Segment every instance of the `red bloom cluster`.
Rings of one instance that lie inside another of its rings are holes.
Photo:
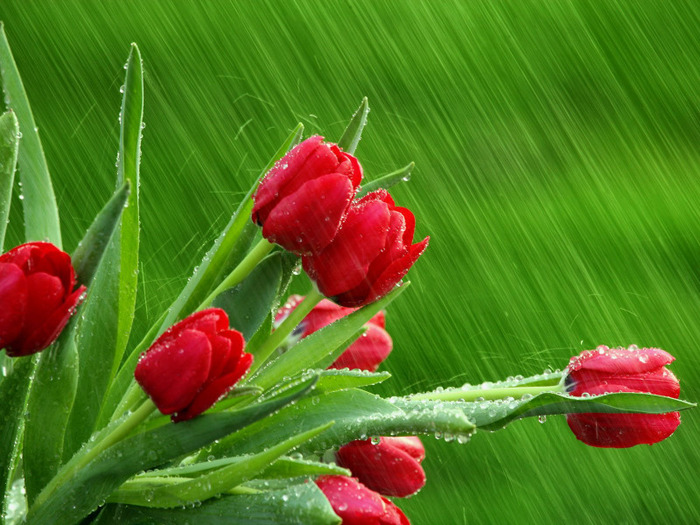
[[[680,395],[679,380],[665,366],[674,361],[674,357],[663,350],[655,348],[611,348],[602,345],[595,350],[586,351],[570,360],[566,382],[570,394],[575,396],[594,395],[617,392],[643,392],[676,398]],[[669,437],[681,422],[678,411],[664,414],[619,414],[599,413],[567,414],[567,422],[578,439],[591,446],[610,448],[625,448],[641,444],[653,444]]]
[[[321,136],[312,136],[295,147],[279,161],[274,166],[261,181],[254,197],[252,220],[263,228],[263,236],[271,242],[279,244],[287,250],[301,255],[320,252],[334,238],[343,220],[362,178],[362,168],[355,157],[340,150],[336,144],[324,143]]]
[[[366,332],[345,350],[329,368],[334,369],[341,369],[345,368],[376,371],[382,361],[386,359],[392,349],[392,342],[391,338],[385,329],[385,312],[379,312],[365,324]],[[351,313],[356,309],[341,307],[331,301],[324,299],[302,320],[295,332],[298,337],[303,338]],[[278,326],[300,303],[305,297],[298,295],[294,295],[289,297],[285,305],[278,311],[275,322]]]
[[[49,242],[32,242],[19,246],[0,256],[0,350],[4,347],[8,356],[25,356],[41,351],[54,342],[81,301],[86,288],[82,286],[75,289],[76,279],[70,256]]]
[[[227,315],[222,309],[211,308],[193,314],[173,326],[160,336],[142,356],[135,369],[135,378],[163,414],[171,414],[174,422],[191,419],[208,409],[229,391],[248,372],[253,360],[253,355],[244,352],[245,341],[241,333],[230,329]]]
[[[254,196],[253,221],[262,226],[264,237],[303,257],[303,267],[321,292],[343,306],[358,307],[373,302],[389,292],[403,277],[425,249],[429,239],[413,244],[415,221],[413,214],[407,209],[396,206],[386,190],[377,190],[353,202],[363,172],[356,158],[340,150],[337,145],[323,143],[322,137],[313,136],[291,150],[266,174]]]

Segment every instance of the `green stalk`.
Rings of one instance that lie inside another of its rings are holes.
[[[236,267],[220,284],[202,303],[197,310],[208,308],[217,296],[226,290],[235,286],[244,280],[254,269],[257,264],[276,246],[265,239],[262,239],[246,256]]]
[[[249,377],[264,364],[277,348],[283,343],[296,327],[324,297],[313,286],[304,299],[289,315],[282,323],[258,348],[254,353],[254,361],[249,374]]]
[[[495,400],[504,399],[510,397],[518,399],[525,395],[529,395],[534,396],[546,392],[565,392],[564,384],[560,383],[557,385],[535,386],[526,386],[508,387],[489,389],[463,389],[457,388],[423,393],[410,396],[411,401],[418,400],[462,401],[469,402],[487,400]]]

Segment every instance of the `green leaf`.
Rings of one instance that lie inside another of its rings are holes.
[[[72,261],[79,283],[87,286],[92,280],[94,276],[111,237],[119,222],[130,192],[130,185],[128,181],[113,193],[114,194],[99,213],[72,255]]]
[[[377,190],[381,188],[388,189],[397,184],[403,181],[403,182],[410,181],[411,173],[415,166],[415,163],[411,162],[410,164],[400,169],[390,173],[372,181],[363,184],[357,193],[356,198],[360,198],[369,193]]]
[[[30,504],[57,471],[61,464],[62,457],[68,458],[80,446],[79,437],[74,436],[67,427],[78,386],[79,358],[75,340],[77,330],[83,344],[85,333],[103,309],[101,301],[104,295],[99,292],[105,281],[105,272],[98,272],[106,249],[119,220],[128,191],[127,183],[108,202],[80,243],[73,262],[79,272],[78,277],[81,282],[89,287],[90,291],[86,304],[81,311],[82,317],[74,316],[59,338],[57,342],[39,356],[37,369],[29,398],[28,410],[35,415],[28,421],[25,434],[24,453],[25,487]],[[95,335],[100,345],[104,343],[108,333],[98,331]],[[94,289],[91,284],[96,272],[100,275]],[[73,439],[63,451],[67,430],[69,440]],[[108,326],[113,317],[103,319],[103,326]],[[82,429],[83,422],[79,421],[84,436],[90,429]]]
[[[378,312],[383,309],[408,288],[410,282],[406,282],[384,297],[323,328],[303,339],[260,371],[249,383],[267,390],[282,380],[282,378],[294,376],[307,369],[315,367],[321,360],[335,359],[349,343],[349,339],[357,337],[364,324]]]
[[[78,376],[79,358],[74,339],[75,327],[80,317],[74,316],[57,341],[38,356],[38,362],[28,401],[27,410],[31,416],[26,422],[23,450],[23,466],[27,499],[29,506],[59,469],[63,453],[66,425],[76,396]]]
[[[257,180],[231,218],[229,222],[194,272],[184,289],[165,314],[134,349],[123,364],[106,397],[100,415],[99,422],[103,424],[109,421],[132,381],[134,370],[140,354],[147,349],[156,337],[177,321],[189,314],[197,308],[213,289],[216,284],[243,258],[257,229],[249,219],[253,205],[252,196],[257,186]],[[266,173],[285,152],[299,141],[303,127],[300,123],[292,132],[265,167],[262,174]]]
[[[182,509],[155,509],[124,505],[107,505],[96,520],[94,525],[166,524],[179,525],[198,523],[212,525],[339,525],[341,521],[333,512],[327,499],[314,483],[300,483],[281,489],[256,494],[236,495],[228,495],[218,499],[207,501],[201,505]]]
[[[271,446],[285,438],[289,431],[300,432],[315,428],[330,421],[336,421],[333,427],[301,447],[302,453],[323,454],[327,449],[344,444],[356,439],[365,439],[371,436],[394,435],[410,435],[439,432],[463,435],[469,435],[475,428],[460,410],[448,407],[443,411],[410,409],[405,411],[389,401],[361,390],[352,389],[309,397],[285,408],[267,419],[258,422],[222,440],[201,456],[211,455],[216,458],[237,454],[246,454]]]
[[[91,449],[91,443],[98,443],[118,425],[118,421],[98,433],[95,440],[88,444],[71,459],[41,493],[28,513],[28,523],[74,523],[92,512],[119,486],[136,473],[159,466],[175,458],[188,454],[260,419],[295,401],[310,391],[316,382],[316,378],[289,396],[232,412],[203,415],[192,420],[175,424],[169,424],[128,437],[104,451],[84,467],[75,471],[76,466]]]
[[[361,138],[362,133],[367,121],[367,117],[369,112],[368,100],[366,96],[362,100],[360,105],[354,114],[349,123],[341,138],[338,142],[338,146],[343,150],[351,154],[355,152]]]
[[[10,208],[11,202],[11,198],[18,153],[19,137],[19,128],[17,119],[14,113],[10,111],[0,115],[0,253],[4,252],[4,240]]]
[[[22,192],[26,241],[42,241],[47,240],[61,248],[61,235],[58,210],[49,172],[38,132],[22,81],[7,40],[2,23],[0,23],[0,71],[5,98],[8,108],[13,110],[19,123],[22,139],[18,154],[19,173],[22,186]]]
[[[164,483],[159,486],[144,486],[143,482],[149,483],[149,476],[144,476],[126,483],[108,498],[110,502],[162,508],[170,508],[204,501],[233,488],[250,479],[254,478],[264,471],[278,458],[329,428],[334,423],[330,422],[309,431],[300,433],[257,454],[236,458],[228,464],[212,471],[206,472],[191,479],[179,478],[176,483]]]
[[[258,477],[261,479],[279,479],[292,478],[306,476],[332,475],[353,476],[350,471],[333,463],[325,463],[303,459],[297,459],[289,457],[281,457],[270,466]]]
[[[139,170],[143,107],[143,74],[141,57],[137,46],[133,43],[126,67],[126,73],[120,117],[121,127],[117,176],[118,188],[128,183],[132,189],[121,214],[121,219],[106,245],[104,254],[97,269],[81,312],[81,321],[77,328],[76,337],[80,365],[76,397],[80,402],[74,404],[67,424],[63,453],[63,460],[70,458],[86,441],[97,427],[97,420],[104,397],[118,369],[129,337],[135,306],[138,264],[139,228],[138,205],[139,197]]]
[[[644,393],[616,393],[586,397],[574,397],[562,393],[547,392],[532,396],[525,396],[521,399],[508,398],[500,400],[474,402],[413,400],[409,397],[391,400],[394,405],[404,410],[430,410],[439,411],[447,409],[459,410],[480,429],[492,431],[499,430],[515,420],[530,417],[572,413],[640,413],[655,414],[683,410],[694,407],[692,403],[672,398]]]
[[[19,460],[21,449],[21,436],[26,409],[27,393],[31,376],[34,366],[32,357],[22,357],[7,361],[3,366],[3,380],[0,384],[0,405],[3,409],[0,413],[0,490],[2,490],[2,501],[0,501],[0,516],[5,516],[7,512],[11,486]]]
[[[233,288],[221,294],[215,299],[213,306],[221,308],[227,313],[231,327],[242,332],[247,342],[260,327],[270,312],[278,291],[282,276],[282,259],[281,252],[276,252],[265,258],[245,280]]]
[[[380,383],[391,377],[390,373],[385,371],[379,372],[371,372],[363,370],[357,370],[343,369],[339,370],[333,369],[311,369],[287,381],[282,383],[275,388],[267,392],[261,399],[266,399],[274,397],[283,393],[290,388],[299,384],[306,380],[309,375],[319,375],[319,381],[314,391],[314,395],[318,395],[341,390],[345,390],[353,388],[360,388]]]

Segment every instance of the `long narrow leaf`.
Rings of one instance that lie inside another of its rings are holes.
[[[118,369],[127,343],[133,318],[136,294],[139,235],[138,200],[140,148],[143,108],[143,75],[141,57],[137,46],[133,43],[126,67],[126,73],[120,117],[121,127],[117,176],[117,188],[129,183],[131,189],[121,219],[107,246],[82,310],[82,320],[76,335],[80,365],[78,387],[76,395],[80,402],[74,405],[67,425],[63,456],[64,460],[71,457],[89,437],[95,428],[102,402],[109,386]]]
[[[354,153],[359,143],[364,128],[366,124],[369,111],[368,98],[364,97],[361,103],[348,125],[341,138],[338,142],[338,146],[345,151],[352,154]]]
[[[14,112],[6,112],[0,116],[0,253],[4,252],[4,241],[11,202],[12,189],[18,154],[19,135],[19,127],[17,119]]]
[[[48,240],[61,248],[61,235],[58,210],[52,184],[38,131],[17,66],[14,60],[2,23],[0,23],[0,71],[5,99],[16,115],[22,136],[18,157],[20,179],[22,184],[22,192],[26,241],[39,241]]]
[[[118,487],[134,474],[163,464],[175,458],[189,453],[267,416],[308,393],[316,382],[315,378],[301,389],[287,397],[256,405],[234,412],[210,414],[177,424],[168,424],[127,438],[110,447],[81,469],[69,476],[68,474],[90,448],[90,443],[71,459],[38,497],[34,506],[30,508],[27,522],[32,523],[75,523],[93,511]]]

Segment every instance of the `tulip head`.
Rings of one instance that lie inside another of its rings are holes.
[[[76,279],[70,256],[49,242],[32,242],[19,246],[0,256],[0,331],[0,349],[4,347],[9,357],[24,356],[41,351],[54,342],[83,298],[86,289],[84,285],[75,289]]]
[[[228,317],[222,309],[211,308],[193,314],[173,326],[160,336],[141,357],[135,369],[135,378],[163,414],[172,415],[173,421],[183,421],[193,418],[211,407],[232,388],[245,374],[252,364],[253,356],[244,352],[244,339],[240,332],[229,329]]]
[[[601,346],[594,350],[586,351],[570,360],[566,382],[568,393],[575,396],[594,395],[617,392],[643,392],[675,398],[679,398],[680,388],[679,381],[665,365],[674,361],[674,357],[663,350],[655,348],[610,348]],[[664,414],[615,414],[601,413],[567,414],[567,423],[578,439],[591,446],[609,448],[625,448],[641,444],[654,444],[670,436],[681,422],[678,411]]]
[[[319,252],[329,244],[336,234],[354,197],[362,176],[362,170],[356,157],[344,152],[335,144],[323,142],[323,137],[312,136],[289,151],[263,178],[253,198],[252,220],[263,228],[262,233],[267,240],[280,245],[289,251],[299,255]]]
[[[411,525],[402,511],[386,498],[368,488],[354,478],[342,476],[321,476],[315,482],[329,501],[334,511],[342,520],[342,525]]]
[[[341,369],[345,368],[372,371],[376,371],[379,366],[388,356],[392,349],[392,340],[385,328],[385,313],[381,311],[371,318],[365,325],[366,332],[347,348],[329,368],[334,369]],[[347,315],[355,311],[354,308],[341,307],[329,300],[325,299],[318,303],[308,315],[304,318],[295,332],[296,337],[303,338]],[[274,323],[278,325],[300,304],[304,297],[299,295],[292,295],[278,312]]]
[[[358,307],[368,304],[384,296],[396,286],[427,247],[429,237],[412,245],[415,226],[414,216],[408,209],[395,206],[393,199],[385,190],[377,190],[354,202],[347,213],[347,217],[332,242],[321,252],[302,258],[304,268],[321,293],[344,307]]]
[[[405,497],[416,493],[425,485],[426,479],[425,473],[420,464],[425,456],[425,450],[419,438],[414,436],[408,437],[381,437],[378,442],[370,440],[359,440],[351,442],[341,447],[336,454],[337,462],[340,466],[349,469],[360,482],[369,488],[381,494],[388,496]]]

